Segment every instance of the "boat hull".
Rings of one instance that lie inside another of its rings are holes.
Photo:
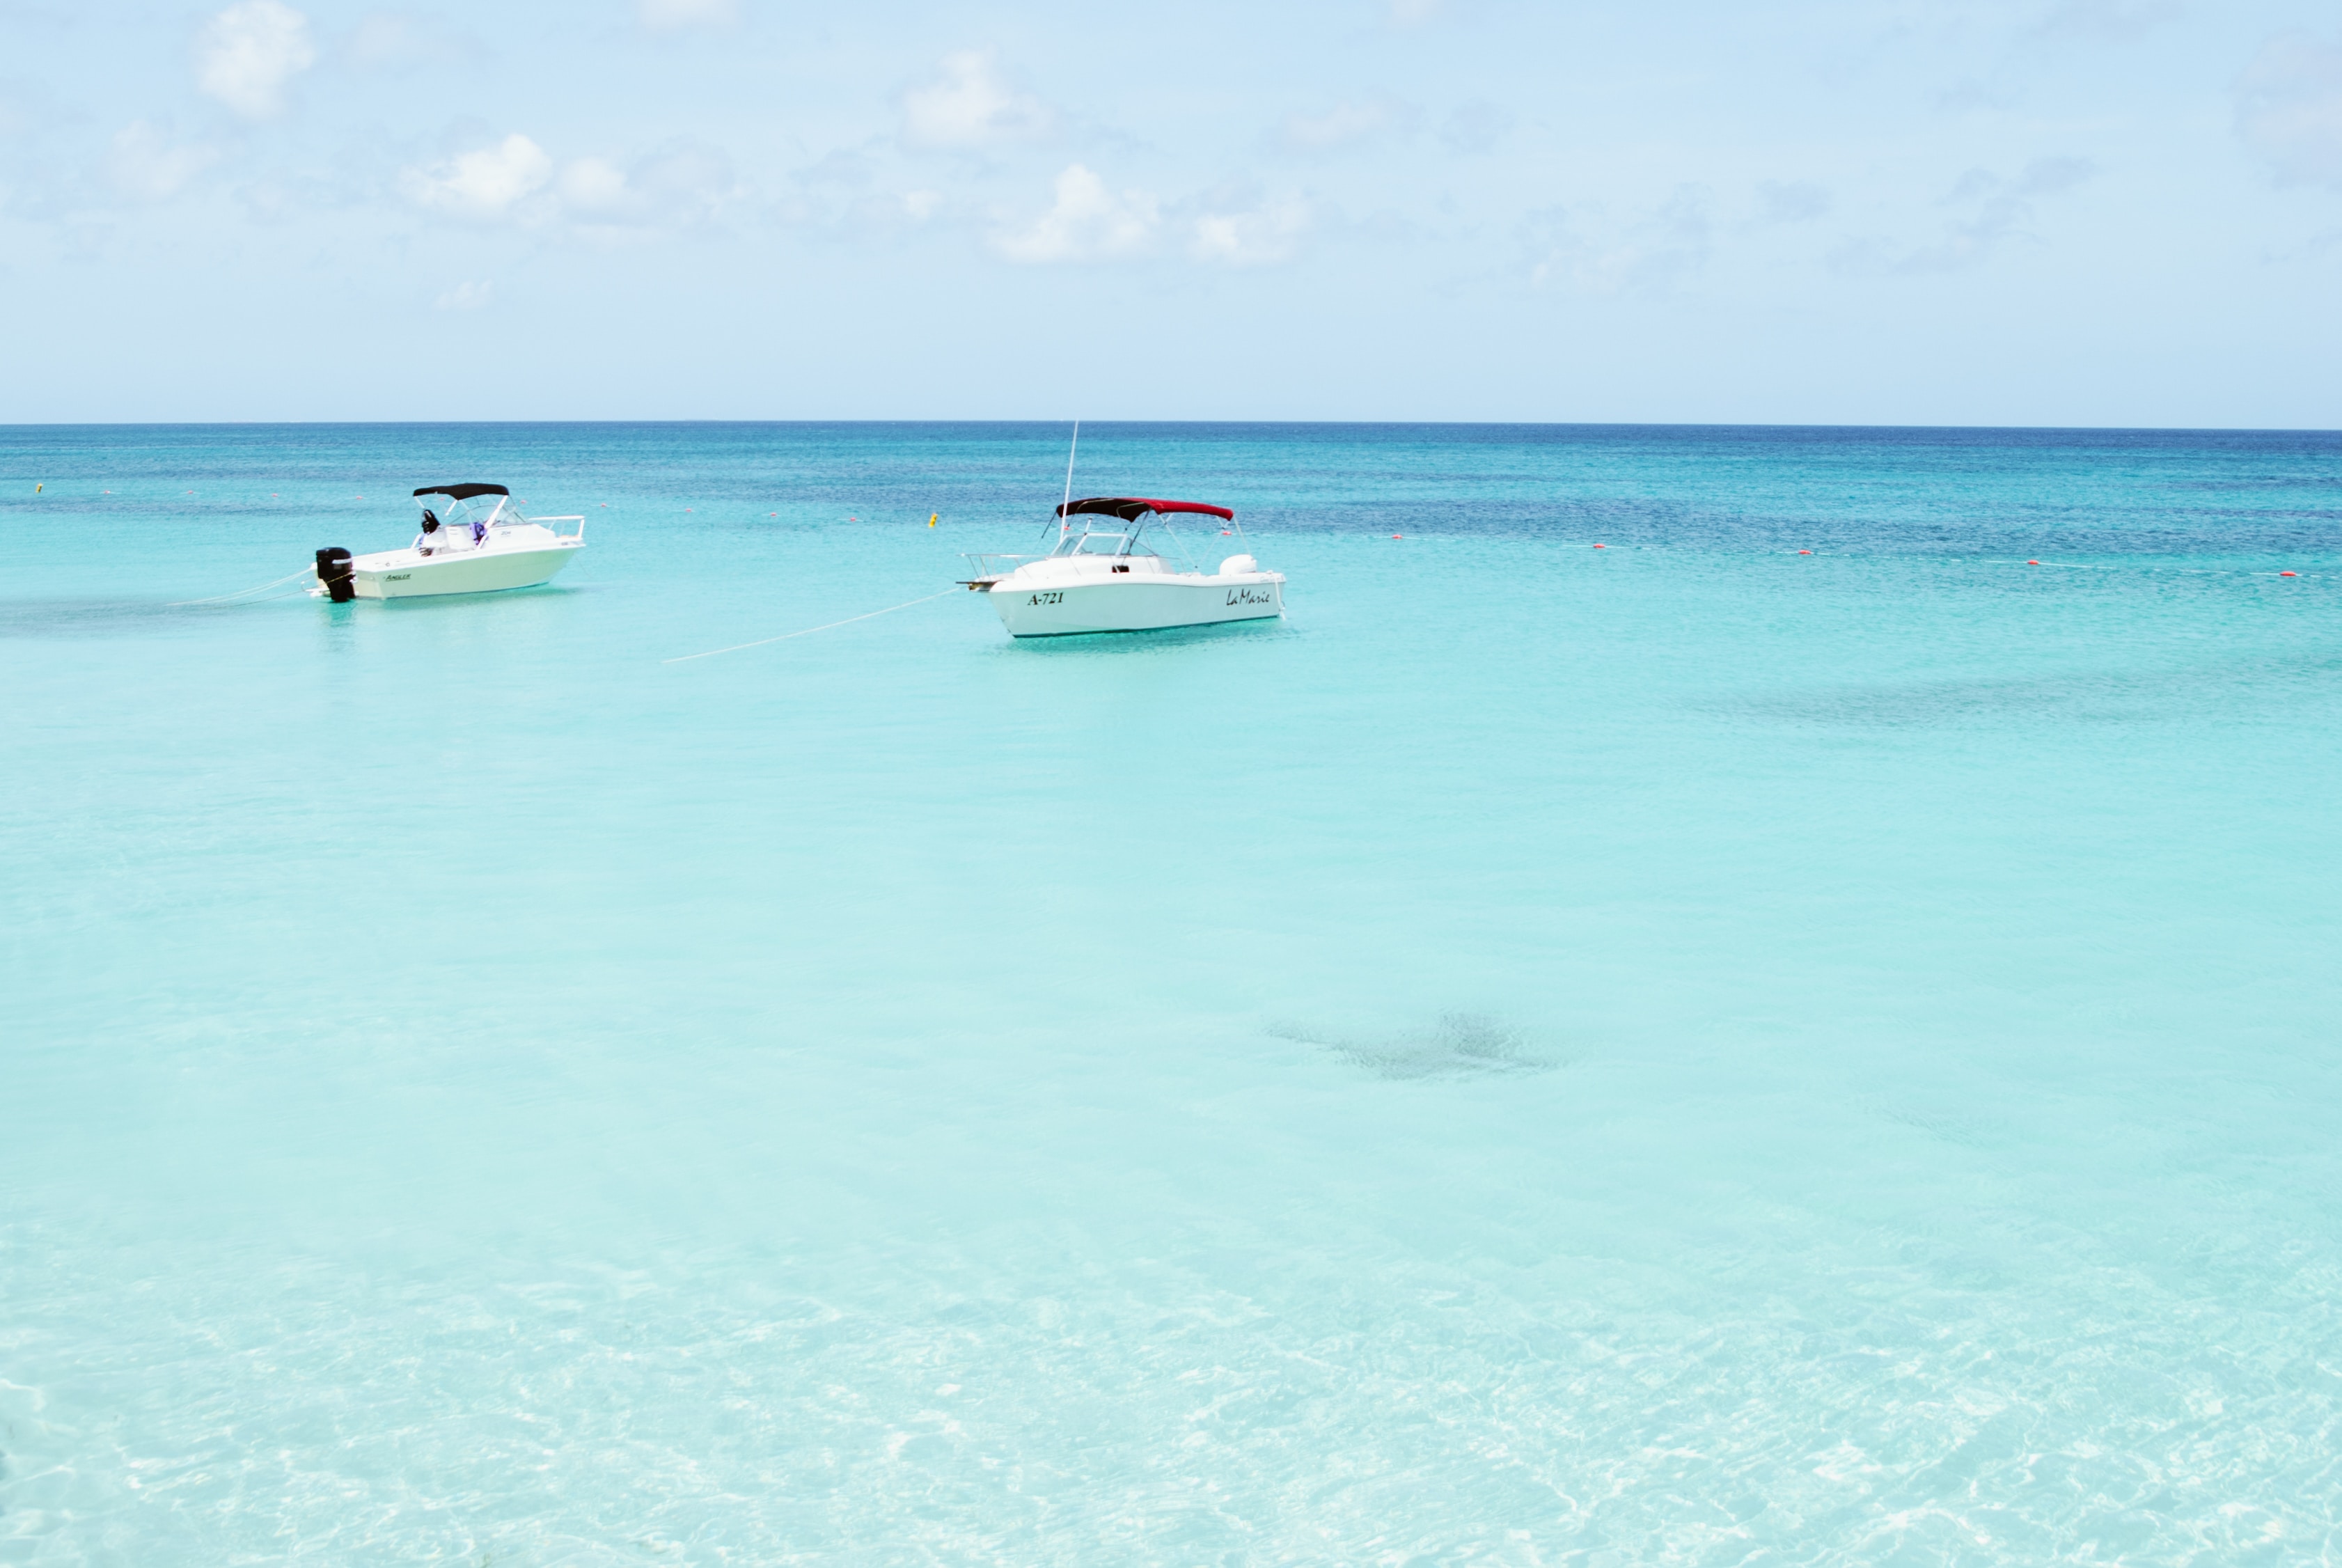
[[[501,591],[539,586],[552,579],[574,557],[580,546],[565,543],[541,548],[481,551],[415,559],[407,552],[395,552],[405,559],[375,562],[365,557],[352,562],[352,586],[357,598],[378,600]]]
[[[1007,578],[993,583],[986,591],[1007,632],[1018,638],[1166,629],[1278,618],[1282,613],[1283,576],[1272,572],[1212,577],[1136,577],[1100,581],[1046,582]]]

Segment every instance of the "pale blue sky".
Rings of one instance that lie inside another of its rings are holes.
[[[295,0],[195,6],[0,3],[0,279],[8,303],[0,420],[1118,417],[2342,427],[2342,5],[2141,0],[1718,5],[1346,0],[1272,6],[1213,0],[1146,11],[1039,0],[818,8],[768,0],[589,0],[434,10]]]

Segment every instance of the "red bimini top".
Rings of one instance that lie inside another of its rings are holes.
[[[1134,522],[1146,513],[1166,514],[1182,513],[1203,514],[1231,521],[1235,514],[1228,508],[1200,503],[1150,498],[1097,497],[1071,501],[1055,509],[1059,518],[1087,514],[1109,515],[1126,522]]]

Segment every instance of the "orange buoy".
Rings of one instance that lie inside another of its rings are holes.
[[[1389,537],[1394,540],[1399,540],[1403,538],[1403,535],[1398,534],[1395,534]]]
[[[1606,545],[1600,543],[1596,543],[1592,546],[1593,548],[1599,549],[1606,548]]]
[[[2037,559],[2028,559],[2027,563],[2029,566],[2037,566],[2041,564]]]
[[[2296,572],[2289,570],[2280,571],[2278,575],[2283,578],[2292,578],[2297,575]]]
[[[1811,556],[1814,552],[1809,549],[1801,549],[1798,553],[1802,556]]]

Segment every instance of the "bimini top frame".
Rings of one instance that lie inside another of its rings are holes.
[[[509,488],[501,485],[480,483],[464,483],[419,487],[412,493],[417,498],[432,496],[443,496],[453,501],[467,500],[481,496],[510,497]]]
[[[1055,510],[1060,518],[1081,515],[1106,515],[1126,522],[1135,522],[1148,514],[1203,514],[1233,522],[1235,514],[1228,508],[1200,503],[1136,498],[1097,497],[1066,502]]]

